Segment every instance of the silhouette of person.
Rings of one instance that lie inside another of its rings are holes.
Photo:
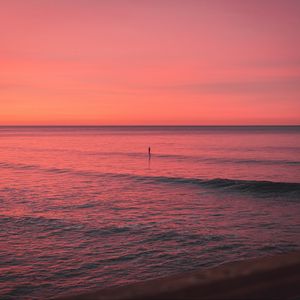
[[[151,149],[152,148],[148,147],[148,169],[150,169],[151,159]]]

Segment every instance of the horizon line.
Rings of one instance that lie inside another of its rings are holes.
[[[156,124],[152,125],[146,124],[133,125],[135,124],[127,125],[120,125],[116,124],[110,125],[105,124],[103,125],[77,124],[79,125],[69,124],[60,124],[56,125],[52,124],[47,125],[43,124],[34,124],[30,125],[30,124],[23,125],[19,124],[7,125],[1,125],[0,123],[0,127],[299,127],[300,125],[300,124],[245,124],[220,124],[202,125],[198,125],[178,124],[164,125]]]

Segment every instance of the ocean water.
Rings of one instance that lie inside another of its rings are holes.
[[[300,127],[0,127],[0,299],[39,299],[74,294],[101,288],[121,285],[199,269],[203,269],[232,261],[292,251],[300,248]],[[150,145],[152,154],[150,160],[147,152]]]

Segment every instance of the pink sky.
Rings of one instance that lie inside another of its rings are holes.
[[[233,0],[49,0],[0,0],[0,125],[24,124],[28,125],[37,124],[85,124],[90,125],[135,124],[300,124],[300,0],[253,0],[249,1]]]

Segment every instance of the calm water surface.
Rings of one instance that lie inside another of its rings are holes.
[[[230,261],[296,250],[300,248],[300,127],[75,127],[0,127],[0,299],[37,299],[65,295],[140,281],[197,269],[211,267]],[[150,145],[152,153],[150,161],[147,153]]]

